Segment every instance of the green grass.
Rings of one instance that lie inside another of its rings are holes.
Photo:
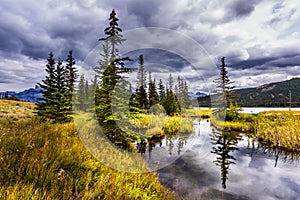
[[[81,141],[73,123],[59,124],[53,124],[46,122],[41,122],[36,119],[28,117],[16,120],[12,119],[12,114],[0,117],[0,199],[107,199],[174,199],[174,196],[163,187],[159,182],[155,173],[133,173],[118,171],[103,164],[89,153]],[[127,160],[123,160],[123,165],[129,164]],[[8,105],[12,108],[17,105]],[[107,153],[104,151],[99,154]]]

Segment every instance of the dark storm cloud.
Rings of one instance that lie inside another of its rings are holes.
[[[260,2],[260,0],[248,0],[245,4],[245,1],[243,0],[235,0],[237,1],[233,1],[230,5],[229,3],[228,9],[230,9],[227,11],[229,16],[232,16],[237,18],[244,17],[249,15],[254,11],[256,4]]]
[[[222,23],[226,23],[230,22],[234,20],[238,20],[245,17],[249,16],[255,10],[255,6],[262,1],[258,0],[248,0],[246,4],[244,0],[232,0],[234,1],[229,1],[227,5],[225,5],[225,14],[223,18],[216,22],[217,24]]]
[[[19,53],[35,59],[45,59],[50,51],[52,51],[60,57],[65,57],[69,50],[73,50],[78,59],[83,60],[87,53],[89,51],[97,44],[100,30],[95,29],[100,27],[96,23],[101,24],[102,18],[95,20],[99,14],[92,18],[94,10],[90,11],[86,9],[80,10],[80,6],[76,4],[74,5],[69,2],[57,4],[53,1],[47,3],[34,3],[22,8],[23,5],[13,7],[13,5],[5,4],[6,8],[5,10],[0,8],[0,25],[1,29],[0,33],[2,54],[8,56],[12,53]],[[25,9],[29,11],[33,10],[33,12],[26,12]],[[69,7],[61,8],[65,6],[71,6]]]
[[[152,0],[148,1],[132,0],[134,1],[130,1],[127,5],[127,11],[129,15],[134,15],[137,17],[140,26],[144,26],[148,27],[155,26],[156,22],[152,20],[155,15],[158,14],[159,8],[159,4],[158,3],[154,3]]]
[[[225,55],[228,59],[228,63],[232,69],[257,69],[255,68],[267,69],[273,66],[280,67],[299,65],[299,56],[296,43],[291,45],[292,49],[282,42],[282,48],[278,49],[270,47],[266,50],[259,47],[260,43],[265,43],[257,34],[250,38],[239,34],[239,30],[243,31],[244,20],[252,18],[261,3],[269,4],[271,9],[267,19],[262,19],[255,16],[251,21],[263,26],[269,25],[275,28],[282,28],[281,24],[294,19],[295,23],[286,25],[286,30],[281,31],[279,35],[284,38],[294,34],[297,42],[297,32],[299,32],[299,23],[297,19],[298,8],[289,9],[286,2],[250,0],[246,2],[242,0],[230,0],[226,1],[218,0],[181,1],[173,0],[169,1],[149,0],[145,1],[137,0],[130,0],[126,1],[112,0],[95,1],[91,0],[48,0],[42,1],[28,0],[24,1],[20,0],[2,0],[0,4],[0,62],[0,71],[6,75],[1,77],[1,81],[17,80],[21,83],[30,80],[34,81],[41,80],[47,56],[52,50],[56,58],[60,57],[64,60],[69,50],[73,50],[74,55],[78,63],[82,62],[95,46],[99,44],[98,38],[104,37],[103,29],[108,26],[108,17],[112,9],[116,10],[120,25],[123,31],[145,26],[154,26],[168,28],[181,32],[193,38],[213,57]],[[176,55],[160,52],[149,51],[145,57],[145,63],[150,63],[149,68],[153,71],[161,71],[168,72],[173,70],[188,74],[190,69],[188,68],[190,63]],[[198,53],[184,46],[182,50],[189,53],[190,58],[199,58]],[[179,49],[183,47],[176,46],[176,38],[170,38],[170,49]],[[269,43],[277,43],[277,36],[270,35]],[[26,71],[25,67],[31,69],[30,74],[24,74],[22,70]],[[31,79],[29,75],[39,73]],[[231,25],[232,31],[225,26]],[[137,54],[135,60],[136,65],[138,56]],[[153,41],[158,44],[161,41]],[[262,31],[262,36],[266,33]]]
[[[143,55],[144,60],[144,64],[147,71],[156,72],[165,72],[170,73],[175,71],[179,71],[185,68],[185,67],[190,64],[183,58],[179,55],[163,50],[159,49],[154,49],[149,48],[145,49],[142,49],[131,52],[126,55],[133,59],[134,66],[138,67],[139,63],[139,55]]]
[[[250,0],[245,3],[245,1],[243,0],[230,0],[226,1],[216,0],[212,0],[210,1],[202,1],[202,4],[195,5],[190,11],[191,12],[193,16],[199,16],[199,20],[210,25],[211,27],[221,24],[225,24],[230,22],[234,20],[238,20],[242,18],[244,18],[251,15],[255,9],[255,8],[258,4],[262,2],[261,0]]]
[[[256,47],[247,49],[247,53],[249,54],[249,58],[244,60],[234,59],[235,58],[232,59],[229,55],[229,63],[233,69],[244,69],[249,68],[249,69],[253,68],[268,69],[274,67],[278,67],[282,68],[294,66],[299,66],[300,62],[300,50],[299,50],[294,46],[289,46],[283,47],[265,50]]]

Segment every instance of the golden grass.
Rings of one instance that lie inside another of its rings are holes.
[[[191,118],[179,116],[168,116],[164,115],[160,116],[158,115],[154,115],[140,114],[139,117],[132,119],[132,123],[137,126],[142,128],[146,128],[146,135],[151,136],[155,135],[156,136],[163,136],[166,134],[185,133],[191,133],[193,130],[193,119]]]
[[[22,118],[29,118],[33,116],[34,114],[35,104],[30,102],[26,102],[10,100],[0,100],[0,117],[10,117],[15,119],[16,120]]]
[[[220,121],[212,119],[211,121],[213,126],[219,130],[230,131],[248,132],[252,130],[252,126],[251,123],[244,122],[240,121]]]
[[[103,199],[165,199],[169,197],[167,191],[159,182],[154,173],[130,173],[118,171],[104,165],[93,157],[86,149],[77,135],[75,127],[72,123],[64,124],[57,124],[43,123],[36,120],[24,120],[14,121],[3,117],[0,121],[1,130],[0,141],[0,199]]]
[[[182,116],[191,117],[199,117],[201,119],[206,118],[204,119],[208,118],[211,118],[212,114],[212,110],[210,109],[204,109],[206,110],[202,109],[197,110],[193,109],[186,109],[182,111]]]
[[[215,128],[219,130],[230,131],[236,131],[246,133],[251,132],[253,129],[253,122],[254,122],[256,118],[254,115],[250,114],[239,114],[239,117],[233,121],[226,121],[218,120],[214,118],[211,119],[211,123]]]
[[[212,124],[215,128],[224,130],[225,131],[236,131],[248,133],[252,133],[254,137],[258,138],[261,142],[265,143],[270,146],[279,146],[287,150],[294,151],[300,151],[300,111],[268,111],[266,112],[262,112],[257,115],[247,114],[240,114],[238,119],[234,121],[219,121],[215,119],[212,119]]]
[[[296,116],[299,116],[300,115],[300,111],[288,111],[285,110],[281,111],[267,111],[260,113],[266,116],[272,116],[277,115],[288,114]]]
[[[292,111],[294,112],[282,111],[272,111],[270,112],[264,112],[259,115],[255,125],[255,136],[265,142],[270,144],[272,146],[276,146],[278,145],[284,148],[295,151],[300,151],[300,112]]]

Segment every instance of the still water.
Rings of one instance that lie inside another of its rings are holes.
[[[300,111],[300,108],[298,107],[294,108],[293,106],[293,108],[283,107],[242,107],[240,112],[242,113],[255,114],[260,112],[269,111],[290,111],[288,110],[295,111]],[[210,108],[206,107],[195,107],[196,110],[202,109],[203,110],[207,110]]]
[[[225,135],[211,128],[210,121],[202,120],[203,121],[194,120],[194,132],[188,135],[182,135],[170,137],[161,140],[143,144],[145,148],[140,148],[140,152],[151,168],[157,167],[160,182],[176,193],[183,199],[251,199],[255,200],[260,199],[264,200],[279,199],[300,199],[300,167],[299,154],[289,152],[285,152],[279,149],[264,146],[242,134]]]
[[[274,108],[270,107],[242,107],[241,113],[245,113],[254,114],[265,111],[289,111],[287,110],[296,111],[300,111],[300,108],[295,108],[279,107],[272,107]]]

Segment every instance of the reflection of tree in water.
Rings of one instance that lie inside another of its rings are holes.
[[[271,145],[262,141],[255,142],[258,140],[255,138],[251,138],[248,142],[248,148],[251,148],[251,157],[255,154],[259,152],[262,152],[266,154],[274,156],[275,161],[274,166],[276,168],[279,160],[279,157],[282,162],[294,163],[298,162],[300,159],[300,151],[294,151],[287,149],[284,148],[278,145],[276,146]]]
[[[145,140],[141,140],[141,142],[137,143],[136,148],[137,152],[140,153],[146,153],[147,147],[147,142]]]
[[[169,155],[172,155],[175,151],[176,149],[177,154],[180,155],[185,144],[186,146],[187,142],[187,141],[189,134],[187,136],[186,134],[180,135],[182,134],[177,135],[173,134],[174,135],[169,134],[163,139],[157,139],[159,138],[144,140],[140,140],[142,141],[136,144],[136,149],[138,153],[140,153],[145,154],[148,149],[149,156],[151,157],[151,153],[153,149],[157,146],[161,147],[163,146],[163,142],[161,141],[165,140],[165,145]]]
[[[242,139],[236,134],[217,132],[219,131],[212,131],[214,132],[210,135],[211,137],[212,143],[213,145],[211,153],[213,153],[217,155],[217,159],[213,162],[218,166],[220,166],[221,170],[222,187],[225,189],[226,187],[226,180],[228,179],[228,175],[229,169],[230,164],[235,164],[235,160],[234,156],[230,155],[230,152],[232,152],[239,149],[237,147],[238,140]]]

